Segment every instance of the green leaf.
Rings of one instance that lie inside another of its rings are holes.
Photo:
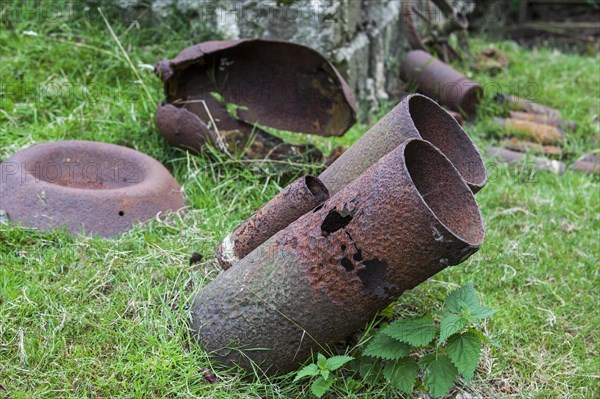
[[[365,350],[364,355],[387,360],[392,360],[399,359],[405,356],[410,352],[411,348],[410,346],[393,338],[388,335],[381,333],[377,333],[371,340]]]
[[[361,357],[359,365],[359,372],[362,378],[366,381],[372,384],[376,384],[380,378],[381,368],[379,362],[371,358],[367,357]]]
[[[489,317],[496,313],[498,310],[487,307],[485,306],[479,305],[475,308],[470,310],[470,314],[474,317],[480,319],[484,319]]]
[[[414,387],[419,368],[416,361],[408,357],[392,362],[388,362],[385,367],[383,373],[386,379],[392,386],[409,395],[413,392]]]
[[[323,355],[319,353],[317,359],[317,365],[320,371],[320,373],[324,380],[326,380],[329,378],[330,372],[328,368],[327,361],[326,357]]]
[[[317,363],[318,367],[322,370],[327,368],[327,360],[325,356],[320,353],[318,353],[317,359]]]
[[[355,358],[348,356],[334,356],[328,359],[327,360],[327,366],[328,370],[333,371],[338,369],[344,365]]]
[[[474,288],[473,283],[469,283],[451,292],[447,297],[445,302],[445,306],[453,312],[457,313],[461,313],[466,310],[470,311],[479,307],[480,307],[479,301],[477,297],[476,292]]]
[[[314,381],[311,386],[311,391],[317,398],[321,398],[329,389],[333,384],[334,383],[334,379],[326,380],[324,378],[320,377]]]
[[[439,339],[438,344],[440,344],[446,340],[447,338],[456,333],[459,332],[466,327],[468,320],[453,313],[449,313],[442,319],[440,327],[440,335]]]
[[[383,333],[402,342],[415,346],[424,346],[430,343],[434,339],[436,330],[432,319],[430,315],[425,316],[417,319],[400,319],[392,323],[387,327],[382,330]]]
[[[317,365],[313,363],[306,366],[297,372],[294,382],[306,377],[313,377],[319,374],[319,369]]]
[[[471,380],[478,363],[482,346],[482,340],[478,335],[472,332],[468,332],[461,334],[456,334],[449,338],[446,347],[449,357],[468,383]]]
[[[445,355],[438,355],[437,357],[433,355],[433,359],[428,359],[425,369],[423,373],[423,383],[428,390],[430,395],[434,397],[440,397],[447,393],[448,391],[453,385],[458,375],[458,370],[452,363],[449,357]],[[423,367],[423,363],[419,361],[419,365]]]

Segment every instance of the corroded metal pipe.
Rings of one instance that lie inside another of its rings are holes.
[[[575,131],[577,128],[577,124],[572,121],[566,121],[559,118],[552,118],[546,115],[542,114],[530,113],[526,112],[514,111],[509,111],[510,118],[519,120],[523,120],[553,126],[570,131]]]
[[[560,129],[554,126],[547,125],[523,120],[513,119],[505,119],[494,117],[494,121],[498,124],[504,127],[507,133],[511,133],[528,140],[545,145],[560,144],[563,140],[564,136],[564,132]]]
[[[474,116],[478,105],[483,96],[483,89],[481,85],[469,79],[464,75],[457,71],[449,65],[435,58],[426,52],[421,50],[415,50],[408,53],[404,58],[401,65],[401,80],[416,84],[418,91],[437,100],[442,104],[457,112],[465,113],[468,116]]]
[[[224,269],[228,269],[276,233],[319,205],[329,198],[329,194],[324,184],[317,178],[313,176],[303,176],[289,185],[240,225],[217,246],[217,260]]]
[[[536,157],[529,158],[524,154],[502,148],[495,147],[491,147],[487,149],[488,154],[499,159],[508,164],[514,164],[521,163],[525,166],[528,161],[534,166],[536,170],[546,170],[561,175],[565,173],[565,164],[559,161]]]
[[[561,112],[554,108],[531,101],[530,100],[512,95],[499,94],[496,98],[500,104],[508,104],[509,108],[513,110],[542,115],[546,116],[550,118],[561,118]]]
[[[228,365],[238,364],[250,370],[253,362],[273,373],[284,372],[295,369],[311,354],[339,341],[361,328],[380,310],[387,306],[406,290],[414,287],[448,266],[460,264],[477,250],[483,241],[485,233],[481,215],[473,194],[451,162],[434,146],[422,140],[410,140],[397,147],[337,194],[281,231],[203,288],[195,299],[192,310],[192,327],[200,344],[220,362]]]
[[[369,167],[406,140],[413,138],[423,138],[436,146],[450,159],[474,192],[480,190],[488,180],[484,162],[478,150],[467,134],[457,121],[434,101],[420,94],[411,94],[405,98],[338,158],[335,162],[326,169],[319,177],[327,187],[332,196],[354,180]]]

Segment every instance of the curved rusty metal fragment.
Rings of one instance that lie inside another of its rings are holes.
[[[394,149],[334,196],[275,235],[253,251],[232,268],[222,273],[198,293],[192,308],[192,327],[201,345],[221,362],[228,365],[237,364],[250,369],[253,361],[273,373],[290,371],[302,364],[310,354],[336,343],[364,326],[380,310],[384,308],[406,290],[414,287],[448,266],[461,263],[477,250],[483,241],[485,234],[481,215],[471,191],[450,161],[430,143],[419,140],[409,140]]]
[[[488,177],[484,162],[478,150],[465,131],[454,118],[434,101],[425,96],[418,94],[411,94],[405,98],[347,150],[319,176],[332,195],[339,191],[357,178],[374,163],[405,141],[411,138],[423,138],[436,146],[450,159],[475,193],[485,185]]]
[[[154,159],[137,151],[125,147],[104,143],[85,141],[63,141],[34,145],[15,154],[1,164],[0,205],[11,221],[29,227],[46,230],[62,227],[73,233],[85,233],[102,236],[113,236],[130,229],[135,223],[152,219],[160,213],[179,210],[185,204],[181,188],[164,166]]]
[[[156,63],[155,72],[163,80],[167,104],[184,109],[197,116],[201,122],[216,134],[216,130],[211,121],[215,122],[219,131],[227,132],[234,131],[247,138],[254,132],[260,135],[265,143],[270,143],[273,136],[256,127],[260,125],[282,130],[326,136],[341,136],[356,122],[355,101],[349,87],[332,64],[319,53],[308,47],[288,42],[264,40],[230,40],[205,42],[186,48],[172,60],[163,60]],[[188,136],[174,140],[172,132],[178,129],[169,125],[174,122],[159,111],[157,120],[161,133],[170,138],[170,142],[190,148],[189,143],[197,138]],[[204,130],[199,135],[207,135]]]

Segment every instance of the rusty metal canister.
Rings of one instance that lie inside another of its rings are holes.
[[[484,162],[478,150],[465,131],[454,118],[434,101],[427,97],[419,94],[411,94],[405,98],[338,158],[335,162],[322,172],[319,178],[327,187],[331,196],[350,183],[369,167],[406,140],[413,138],[421,138],[430,142],[440,149],[453,163],[474,192],[479,191],[485,184],[487,180],[487,174]]]
[[[545,145],[559,144],[562,143],[564,136],[564,132],[557,127],[518,119],[504,119],[495,117],[494,121],[505,128],[507,132],[528,140]]]
[[[499,159],[508,164],[524,163],[524,167],[528,161],[531,165],[535,167],[535,170],[544,170],[561,175],[565,173],[565,164],[559,161],[536,157],[528,158],[525,154],[497,147],[491,147],[487,149],[488,154]]]
[[[477,250],[483,241],[485,233],[481,215],[473,194],[451,162],[433,144],[420,140],[410,140],[397,147],[337,194],[275,235],[248,255],[232,268],[222,273],[199,291],[192,308],[192,327],[200,344],[220,362],[227,365],[238,364],[248,369],[257,365],[270,374],[290,371],[302,364],[310,355],[338,342],[364,326],[380,310],[387,306],[406,290],[414,287],[448,266],[460,264]]]
[[[437,100],[443,105],[447,106],[454,111],[463,113],[471,117],[475,115],[478,104],[483,97],[483,89],[481,85],[471,80],[447,64],[435,58],[430,54],[421,50],[415,50],[409,52],[404,58],[401,64],[401,77],[403,81],[415,84],[419,92]]]
[[[519,120],[523,120],[531,122],[539,123],[552,126],[571,131],[575,131],[577,128],[577,124],[572,121],[566,121],[559,118],[554,118],[547,116],[549,115],[515,111],[509,111],[510,118]]]
[[[217,260],[224,269],[228,269],[276,233],[319,205],[329,198],[329,194],[324,184],[317,178],[313,176],[303,176],[289,185],[240,225],[217,246]]]

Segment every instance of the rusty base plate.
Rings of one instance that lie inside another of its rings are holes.
[[[62,227],[73,233],[85,233],[103,236],[112,236],[130,229],[134,223],[151,219],[163,212],[182,208],[184,200],[181,188],[164,166],[154,159],[137,151],[116,145],[87,141],[63,141],[34,145],[15,154],[0,165],[0,209],[6,212],[10,221],[24,226],[45,230]]]

